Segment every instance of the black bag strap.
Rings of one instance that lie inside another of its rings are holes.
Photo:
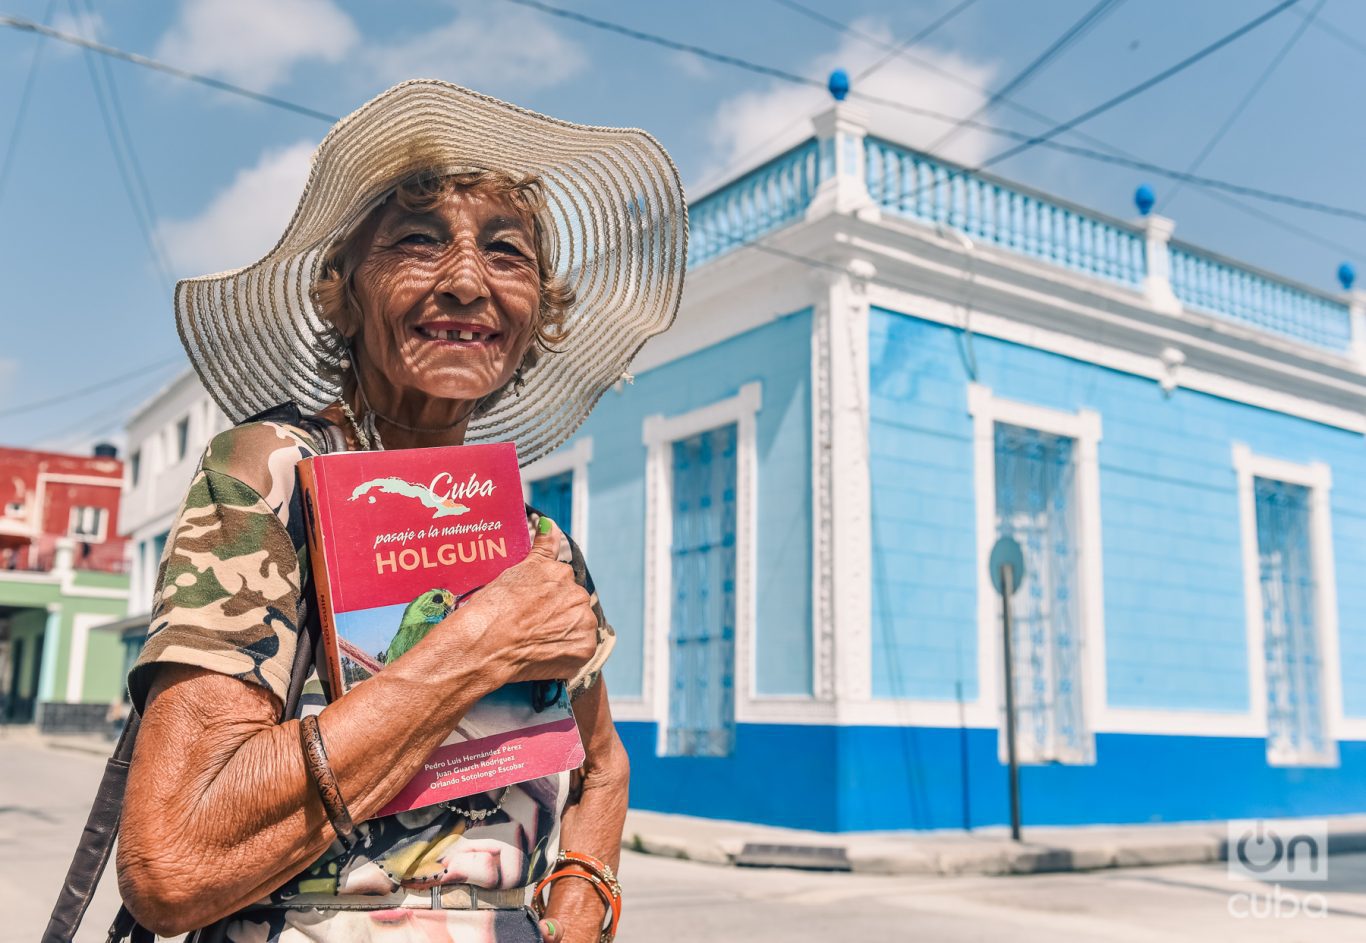
[[[140,722],[139,714],[132,710],[106,766],[83,831],[49,921],[40,943],[71,943],[93,899],[97,885],[109,861],[119,828],[126,784]],[[296,647],[280,723],[296,715],[304,686],[317,660],[322,635],[316,606],[307,593],[301,601],[301,635]],[[319,416],[303,416],[294,404],[283,404],[247,420],[276,419],[296,425],[313,439],[320,455],[346,447],[335,424]],[[131,940],[135,943],[151,943],[154,938],[122,904],[107,935],[107,943]],[[205,930],[191,935],[192,940],[204,940]]]

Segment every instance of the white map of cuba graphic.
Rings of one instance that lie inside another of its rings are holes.
[[[491,480],[481,480],[472,474],[467,482],[457,484],[448,472],[440,472],[428,486],[393,477],[376,478],[363,482],[354,489],[349,500],[354,501],[368,495],[368,502],[373,504],[377,500],[371,492],[393,494],[417,500],[432,511],[433,519],[451,516],[458,516],[469,512],[470,508],[460,501],[471,497],[492,495],[495,486]]]

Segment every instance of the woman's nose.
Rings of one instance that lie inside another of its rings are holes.
[[[463,306],[467,306],[489,296],[488,290],[482,267],[479,262],[477,250],[472,247],[454,247],[443,266],[437,288],[439,292]]]

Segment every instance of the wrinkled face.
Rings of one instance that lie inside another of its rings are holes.
[[[440,196],[430,211],[410,212],[391,200],[370,221],[369,251],[355,272],[354,284],[362,315],[358,352],[366,367],[401,392],[416,392],[438,399],[475,401],[510,381],[531,340],[540,299],[540,286],[531,219],[506,198],[484,189],[456,187]]]

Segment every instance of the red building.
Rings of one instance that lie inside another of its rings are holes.
[[[75,546],[73,565],[75,569],[121,572],[125,569],[125,540],[119,535],[118,516],[125,471],[112,446],[99,445],[92,457],[0,447],[0,568],[15,570],[46,570],[52,567],[56,542],[63,537],[71,538]]]

